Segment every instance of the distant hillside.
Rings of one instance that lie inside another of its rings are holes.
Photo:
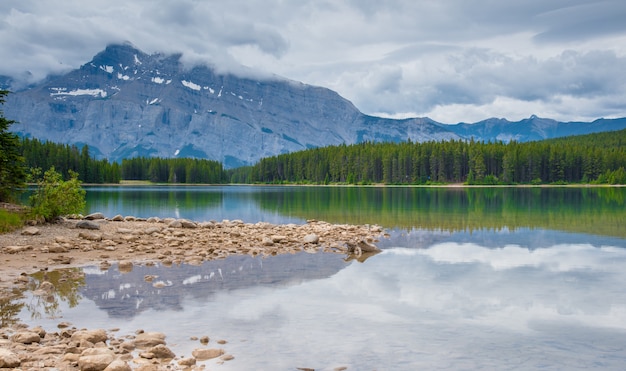
[[[560,122],[555,120],[537,117],[533,115],[529,118],[514,122],[509,121],[505,119],[490,119],[471,124],[463,123],[449,126],[449,129],[461,137],[489,141],[498,140],[506,142],[513,140],[522,142],[533,141],[565,136],[580,135],[599,132],[620,130],[626,128],[626,118],[612,119],[599,119],[592,122]]]

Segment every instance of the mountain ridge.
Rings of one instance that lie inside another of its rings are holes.
[[[8,95],[4,109],[6,117],[20,122],[10,128],[19,135],[62,143],[88,145],[93,156],[114,161],[136,156],[187,157],[205,158],[220,161],[227,168],[254,164],[261,158],[309,148],[369,141],[415,141],[462,139],[526,141],[560,136],[626,128],[626,118],[610,120],[600,119],[591,123],[564,123],[535,116],[513,123],[503,119],[489,119],[473,124],[445,125],[429,118],[389,119],[363,114],[353,104],[330,89],[309,85],[275,76],[266,78],[239,77],[232,74],[220,74],[207,65],[185,66],[181,61],[182,54],[145,54],[130,43],[109,45],[81,67],[59,76],[51,76],[44,81]],[[12,79],[0,79],[0,84],[10,83]]]

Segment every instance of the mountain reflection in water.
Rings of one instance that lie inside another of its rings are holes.
[[[245,256],[232,256],[222,260],[207,261],[200,265],[184,265],[170,267],[138,265],[133,267],[131,271],[122,273],[116,265],[105,271],[95,268],[85,268],[85,289],[81,291],[84,297],[93,300],[95,304],[113,318],[131,318],[145,310],[183,310],[182,302],[188,297],[192,300],[209,301],[218,292],[249,288],[260,286],[272,286],[277,287],[296,284],[309,280],[327,278],[346,266],[340,255],[320,253],[314,254],[300,253],[292,255],[279,255],[269,258]]]

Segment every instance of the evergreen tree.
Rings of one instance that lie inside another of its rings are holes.
[[[6,201],[15,199],[23,186],[26,178],[24,160],[19,151],[19,140],[16,135],[8,131],[9,127],[15,122],[5,118],[2,110],[0,110],[0,201]],[[4,104],[5,100],[4,98],[9,92],[5,90],[0,90],[0,105]]]

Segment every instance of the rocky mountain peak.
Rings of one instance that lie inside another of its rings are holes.
[[[129,43],[110,45],[79,68],[64,75],[51,77],[36,85],[9,95],[4,109],[6,117],[18,121],[11,129],[19,135],[62,143],[88,145],[92,154],[113,161],[139,156],[206,158],[222,162],[226,168],[253,164],[261,158],[316,147],[372,141],[421,141],[471,138],[490,140],[532,140],[566,133],[574,127],[562,131],[560,123],[550,122],[550,128],[537,129],[535,124],[529,126],[498,119],[475,124],[442,125],[427,118],[396,120],[364,115],[350,102],[329,89],[312,86],[276,77],[260,79],[218,73],[209,66],[200,65],[190,68],[183,66],[180,55],[146,54]],[[582,131],[618,130],[626,126],[626,119],[618,122],[606,121],[585,127]],[[547,120],[531,117],[532,123]]]

